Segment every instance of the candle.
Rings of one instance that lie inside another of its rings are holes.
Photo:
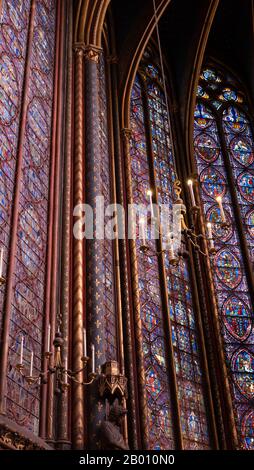
[[[195,196],[194,193],[193,186],[193,182],[190,178],[188,181],[188,183],[190,194],[192,205],[192,206],[196,206]]]
[[[172,237],[170,241],[169,254],[169,259],[171,260],[175,258],[174,253],[174,249],[173,240]]]
[[[149,195],[150,204],[151,218],[154,218],[153,204],[152,197],[152,190],[148,190],[147,193],[148,197]]]
[[[83,332],[83,351],[84,357],[87,357],[87,341],[86,334],[86,330],[84,327]]]
[[[216,199],[218,203],[220,209],[221,217],[223,223],[226,223],[226,218],[224,210],[222,201],[222,197],[220,196],[219,195]]]
[[[169,259],[171,260],[175,258],[174,249],[174,240],[172,236],[172,233],[169,233],[168,236],[168,249]]]
[[[214,250],[214,243],[212,233],[212,225],[209,221],[207,224],[208,233],[208,237],[210,242],[210,246],[211,250]]]
[[[146,245],[145,228],[145,219],[143,216],[140,220],[140,233],[142,241],[142,245],[144,246]]]
[[[92,373],[95,373],[95,348],[93,344],[91,344],[92,360]]]
[[[31,355],[30,366],[30,377],[32,377],[33,373],[33,359],[34,355],[33,351],[31,351]]]
[[[21,338],[20,353],[20,363],[22,366],[23,362],[23,352],[24,342],[24,338],[22,334]]]
[[[2,247],[1,249],[0,256],[0,278],[2,277],[3,271],[3,255],[4,251]]]
[[[51,348],[50,348],[51,332],[51,326],[49,323],[48,327],[48,331],[47,342],[47,352],[50,352]]]

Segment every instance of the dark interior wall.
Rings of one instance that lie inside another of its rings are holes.
[[[211,57],[223,63],[233,70],[253,94],[254,84],[253,31],[252,0],[220,0],[216,12],[216,0],[171,0],[160,21],[160,33],[164,53],[168,60],[171,83],[184,125],[185,121],[184,117],[189,94],[191,90],[193,74],[195,74],[196,59],[198,50],[206,39],[204,35],[205,30],[209,32],[205,53],[205,57]],[[115,23],[117,52],[119,59],[119,75],[121,84],[124,80],[128,68],[128,53],[137,45],[146,25],[153,14],[153,0],[128,0],[128,2],[112,0],[111,5]],[[210,14],[214,8],[215,16]],[[161,1],[157,0],[155,4],[159,5]]]

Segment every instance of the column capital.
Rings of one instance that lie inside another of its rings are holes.
[[[73,50],[75,54],[79,56],[83,56],[84,54],[85,48],[85,44],[83,43],[75,43],[73,46]]]
[[[86,45],[84,51],[85,59],[90,61],[93,62],[98,63],[99,61],[99,56],[102,51],[102,48],[99,47],[94,45]]]
[[[124,140],[125,139],[130,139],[132,136],[132,130],[129,128],[122,128],[121,133],[121,134]]]

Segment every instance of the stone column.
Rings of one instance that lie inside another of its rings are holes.
[[[95,227],[99,217],[96,207],[96,198],[102,195],[101,187],[102,161],[102,156],[100,152],[99,129],[100,124],[99,113],[99,75],[98,66],[100,50],[93,46],[87,46],[85,52],[85,130],[86,134],[85,139],[86,143],[85,150],[85,188],[86,193],[85,197],[86,203],[92,206],[94,217],[93,239],[86,239],[86,287],[88,346],[88,352],[91,357],[91,344],[95,345],[95,370],[105,362],[105,342],[104,337],[105,325],[103,299],[104,287],[103,246],[104,240],[96,239]],[[89,423],[88,427],[89,443],[89,447],[95,449],[99,449],[99,432],[100,424],[105,415],[104,404],[99,400],[97,380],[89,388]]]
[[[84,62],[83,58],[84,54],[82,45],[78,44],[74,47],[75,55],[74,112],[74,154],[73,177],[73,203],[74,207],[84,203],[84,177],[83,154],[84,131],[83,112],[84,107],[83,84],[83,72]],[[83,365],[81,358],[83,354],[83,333],[84,311],[84,264],[83,241],[73,237],[73,290],[72,335],[72,348],[73,352],[72,363],[72,367],[75,371],[82,369]],[[84,449],[84,406],[83,385],[76,383],[73,386],[72,421],[72,439],[74,449]],[[83,373],[81,372],[75,378],[79,381],[83,381]],[[78,221],[82,214],[81,212],[80,216],[75,218],[74,222]]]

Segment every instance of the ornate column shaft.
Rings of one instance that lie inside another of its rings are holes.
[[[104,296],[104,271],[103,260],[104,252],[103,248],[104,240],[96,239],[96,223],[99,219],[99,215],[96,211],[96,198],[102,195],[101,184],[102,186],[102,157],[100,148],[99,131],[100,122],[99,115],[99,77],[98,64],[100,51],[96,48],[92,46],[87,46],[85,52],[85,126],[86,132],[85,173],[86,203],[92,207],[94,216],[93,239],[86,239],[86,264],[87,270],[86,274],[87,284],[86,288],[87,308],[88,340],[89,338],[88,352],[91,357],[91,344],[95,345],[95,370],[105,362],[105,325],[103,300]],[[89,447],[94,449],[99,447],[99,437],[98,433],[101,421],[104,419],[104,405],[99,401],[98,390],[98,385],[96,381],[89,389]]]
[[[135,327],[136,355],[138,378],[139,399],[139,403],[141,423],[141,433],[142,449],[149,449],[148,437],[149,435],[148,424],[148,416],[146,392],[145,381],[145,375],[143,355],[142,332],[142,327],[140,311],[139,286],[138,279],[138,268],[136,250],[136,244],[135,240],[129,239],[130,257],[131,278],[132,288],[133,312],[134,317]],[[131,131],[128,129],[122,129],[122,136],[123,154],[125,165],[126,186],[127,200],[128,204],[133,204],[131,168],[130,157],[130,143]]]
[[[65,99],[66,106],[65,111],[65,131],[63,171],[62,189],[63,195],[63,212],[62,235],[62,263],[61,294],[60,304],[62,322],[61,327],[62,336],[65,340],[62,352],[63,364],[68,357],[69,341],[70,298],[70,273],[71,265],[70,261],[71,239],[71,231],[72,227],[71,220],[71,167],[72,145],[72,67],[73,63],[72,56],[72,39],[73,35],[72,12],[72,0],[68,0],[65,12],[67,19],[66,32],[67,36],[66,45],[67,49],[66,58],[66,72],[65,76],[66,80]],[[68,427],[69,420],[68,411],[68,392],[60,395],[58,411],[58,426],[57,447],[61,449],[69,449],[70,445],[70,439]]]
[[[83,149],[84,133],[83,110],[84,106],[83,85],[83,50],[82,45],[77,44],[74,49],[75,53],[75,85],[74,94],[75,98],[74,107],[74,157],[73,180],[73,203],[74,207],[84,203],[84,193],[83,191],[84,185]],[[82,369],[83,341],[84,301],[84,264],[83,241],[73,237],[73,307],[72,330],[72,349],[73,353],[72,362],[72,366],[74,370]],[[72,435],[73,447],[76,449],[84,449],[84,401],[83,386],[76,383],[73,386],[72,425]],[[83,380],[83,373],[79,373],[76,377],[79,381]],[[74,223],[81,219],[82,212],[80,216],[75,218]]]

